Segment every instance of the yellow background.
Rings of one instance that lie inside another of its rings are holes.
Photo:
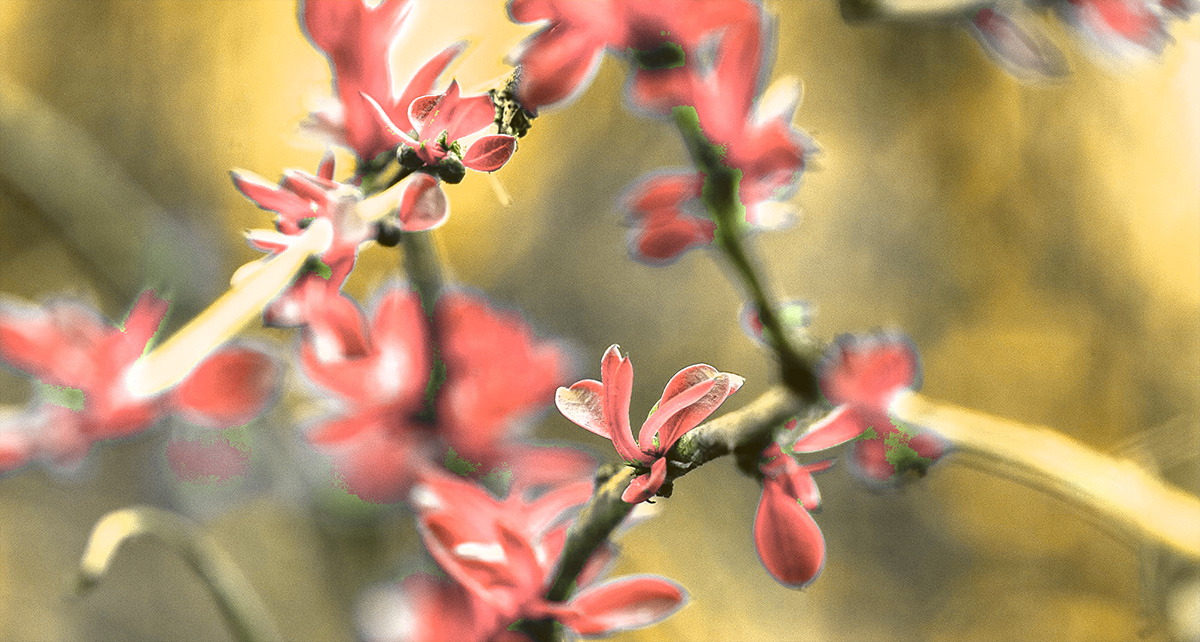
[[[1051,425],[1097,448],[1153,463],[1174,483],[1199,491],[1197,383],[1200,379],[1200,21],[1177,25],[1162,61],[1117,68],[1096,60],[1057,21],[1040,22],[1066,51],[1074,73],[1062,83],[1020,84],[994,66],[964,29],[949,25],[846,25],[832,0],[773,1],[779,37],[774,74],[802,77],[806,95],[796,120],[823,146],[796,199],[805,216],[793,230],[761,236],[761,255],[780,297],[812,300],[821,336],[880,327],[905,329],[921,349],[928,395],[1018,420]],[[174,326],[220,292],[235,267],[256,256],[239,238],[242,228],[267,226],[270,218],[233,190],[226,171],[241,166],[273,180],[287,167],[313,170],[322,150],[297,134],[297,123],[330,92],[327,65],[297,30],[294,4],[283,0],[0,0],[0,292],[35,301],[66,292],[91,299],[118,319],[142,284],[167,285],[178,303]],[[621,636],[629,640],[1099,640],[1168,639],[1153,613],[1152,553],[1125,542],[1065,505],[1002,478],[959,467],[950,459],[898,493],[873,494],[840,467],[819,478],[825,503],[819,518],[830,548],[822,578],[801,593],[780,588],[760,569],[749,534],[759,489],[721,460],[680,481],[656,518],[625,535],[619,573],[662,573],[689,588],[693,603],[661,626]],[[628,260],[617,196],[644,171],[686,162],[669,125],[635,118],[622,105],[623,64],[608,57],[592,87],[575,104],[543,114],[499,178],[515,202],[506,209],[478,174],[450,190],[453,215],[437,236],[456,279],[524,312],[544,334],[564,337],[575,348],[579,377],[596,377],[603,348],[619,342],[636,364],[634,415],[646,411],[677,368],[702,361],[748,377],[730,409],[754,397],[772,382],[769,361],[737,330],[738,295],[713,255],[696,251],[669,268],[649,268]],[[154,436],[97,449],[87,467],[69,478],[34,469],[0,479],[0,640],[228,640],[213,604],[182,563],[151,542],[136,543],[121,555],[111,579],[85,599],[67,600],[71,571],[91,524],[104,512],[135,503],[165,505],[203,520],[244,568],[291,640],[349,639],[356,592],[413,565],[417,541],[404,514],[385,513],[374,526],[339,522],[305,507],[310,478],[297,452],[263,458],[277,466],[233,488],[189,487],[168,481],[161,428]],[[477,36],[472,60],[458,72],[474,88],[503,72],[498,53],[521,32],[493,30],[502,3],[450,0],[453,17],[431,21]],[[397,253],[370,247],[347,288],[361,298],[399,271]],[[608,446],[548,412],[534,434],[583,443],[610,458]],[[296,428],[281,411],[257,425],[288,447]],[[21,378],[2,371],[0,403],[19,404],[29,392]],[[397,52],[398,65],[421,57],[417,40]],[[290,347],[294,335],[272,331],[259,339]]]

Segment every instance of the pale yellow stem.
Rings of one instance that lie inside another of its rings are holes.
[[[891,407],[892,414],[900,421],[931,430],[946,439],[960,455],[980,458],[1021,475],[1025,482],[1056,494],[1144,537],[1162,543],[1193,559],[1200,559],[1200,500],[1162,481],[1131,461],[1113,458],[1049,428],[1027,425],[934,401],[916,394],[898,397]]]
[[[839,0],[844,15],[857,19],[889,20],[894,21],[923,21],[955,18],[968,15],[986,6],[994,4],[994,0]]]
[[[329,247],[333,233],[331,223],[326,219],[316,219],[290,246],[238,280],[228,291],[167,340],[133,364],[126,374],[126,388],[135,396],[153,396],[177,384],[200,362],[260,314],[267,304],[289,285],[310,256],[319,254]]]
[[[77,590],[81,593],[90,591],[106,576],[119,550],[126,541],[146,535],[154,537],[169,547],[186,562],[205,584],[238,642],[280,642],[282,637],[258,595],[233,562],[211,537],[180,516],[151,507],[133,507],[109,513],[96,524],[89,539],[79,567]]]
[[[398,209],[409,179],[405,179],[377,194],[368,197],[359,202],[356,207],[357,215],[365,222],[372,222],[377,221],[393,213]]]

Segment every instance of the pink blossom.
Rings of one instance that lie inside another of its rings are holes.
[[[556,406],[568,419],[590,431],[612,441],[619,455],[631,465],[650,470],[635,477],[622,496],[625,502],[639,503],[654,496],[666,480],[667,470],[666,454],[681,436],[700,424],[743,384],[744,379],[737,375],[720,372],[706,364],[693,365],[679,371],[668,383],[661,398],[643,425],[635,442],[629,420],[629,407],[632,390],[632,365],[629,359],[621,356],[618,346],[613,345],[604,354],[601,365],[602,381],[583,380],[567,388],[559,388],[556,395]]]
[[[934,434],[895,426],[889,415],[889,408],[898,395],[919,387],[919,365],[913,345],[904,337],[892,334],[877,334],[864,337],[842,336],[831,348],[820,368],[819,376],[823,395],[838,407],[795,442],[795,452],[815,452],[854,440],[853,460],[859,472],[874,481],[889,481],[908,468],[920,471],[944,454],[944,446]]]
[[[764,65],[762,39],[764,35],[759,25],[733,27],[725,31],[719,43],[713,68],[706,75],[693,75],[690,98],[698,116],[701,129],[711,143],[722,148],[724,165],[740,172],[738,187],[739,202],[744,206],[746,222],[757,228],[774,229],[790,225],[795,215],[780,204],[788,198],[797,186],[808,155],[817,148],[807,136],[792,126],[792,119],[800,98],[799,86],[793,82],[780,81],[766,94],[758,95],[758,76]]]
[[[406,131],[412,129],[408,119],[408,108],[415,98],[433,92],[436,81],[465,47],[464,42],[451,45],[423,65],[407,82],[399,94],[394,93],[389,53],[414,6],[410,0],[386,0],[371,8],[361,0],[304,0],[300,12],[302,23],[310,40],[330,61],[341,110],[314,113],[309,126],[330,135],[333,139],[350,147],[361,161],[370,161],[396,146],[380,127],[366,96],[376,100],[391,120]]]
[[[1174,11],[1183,18],[1196,9],[1183,3],[1165,3],[1160,0],[1066,0],[1059,3],[1059,9],[1066,20],[1094,45],[1111,54],[1121,56],[1144,54],[1158,55],[1170,38],[1166,32],[1165,20],[1172,7],[1179,7]]]
[[[257,415],[271,398],[275,383],[275,366],[270,358],[258,351],[242,347],[225,348],[213,353],[167,394],[141,398],[128,391],[125,374],[157,333],[168,304],[148,290],[138,298],[120,328],[104,320],[98,313],[82,304],[64,300],[53,301],[43,308],[9,303],[0,304],[0,360],[75,400],[66,402],[66,406],[44,404],[29,411],[19,435],[0,439],[0,448],[10,452],[3,459],[18,465],[41,453],[59,463],[73,463],[85,456],[94,442],[133,435],[146,429],[166,414],[178,413],[194,423],[220,428],[244,424]]]
[[[792,223],[796,216],[786,202],[797,185],[808,155],[817,149],[810,139],[790,124],[799,99],[799,84],[783,80],[759,95],[758,75],[763,66],[763,26],[753,22],[733,24],[725,29],[717,42],[714,64],[708,69],[695,69],[673,87],[663,103],[694,106],[704,136],[722,151],[721,164],[738,172],[738,195],[747,224],[758,229],[779,229]],[[674,173],[649,177],[634,188],[631,202],[638,250],[635,256],[647,256],[657,262],[669,262],[686,250],[712,240],[712,221],[684,213],[685,206],[699,207],[704,175],[689,176]]]
[[[687,213],[684,206],[698,203],[704,178],[692,172],[675,172],[650,175],[631,188],[626,200],[626,207],[632,227],[629,236],[630,253],[638,260],[653,265],[665,265],[673,262],[690,249],[707,245],[714,239],[716,224],[710,219]]]
[[[1100,52],[1117,60],[1142,58],[1158,55],[1171,39],[1167,32],[1167,23],[1172,18],[1187,19],[1198,10],[1196,0],[1054,0],[1038,4],[1051,7],[1093,47]],[[985,6],[976,12],[970,21],[973,33],[996,60],[1014,75],[1037,78],[1064,75],[1067,71],[1067,65],[1063,55],[1037,25],[1032,13],[1017,4]]]
[[[424,575],[410,576],[398,587],[377,595],[363,615],[366,638],[381,642],[454,640],[460,642],[525,638],[507,628],[519,620],[556,619],[570,630],[589,637],[647,626],[664,619],[684,604],[687,596],[681,587],[665,579],[651,576],[625,577],[598,585],[594,583],[613,554],[611,547],[600,547],[589,561],[577,582],[582,589],[567,602],[549,602],[544,596],[565,542],[571,511],[586,502],[591,493],[591,483],[581,482],[554,489],[532,499],[518,492],[501,501],[466,480],[430,475],[413,489],[413,503],[418,512],[418,524],[424,544],[449,578],[441,581]]]
[[[764,452],[760,469],[763,474],[763,492],[754,523],[754,538],[757,551],[763,565],[776,580],[787,587],[800,588],[810,583],[819,575],[825,559],[825,543],[821,532],[810,512],[820,506],[820,496],[812,474],[829,469],[832,459],[801,466],[774,442]],[[787,427],[794,430],[796,423],[794,419]]]
[[[516,137],[503,134],[486,135],[478,139],[463,153],[457,140],[485,130],[494,123],[495,111],[491,97],[486,94],[462,97],[457,82],[453,81],[443,94],[418,97],[409,105],[407,119],[416,135],[410,135],[408,129],[399,127],[382,107],[370,97],[365,97],[389,144],[394,146],[402,144],[414,150],[418,159],[436,173],[423,171],[409,177],[400,202],[399,217],[403,230],[430,230],[444,223],[449,214],[448,201],[440,188],[439,177],[453,183],[462,180],[462,168],[488,172],[496,171],[505,165],[516,149]]]
[[[355,210],[363,195],[356,187],[333,181],[333,156],[327,154],[320,164],[317,176],[298,170],[287,170],[277,186],[247,171],[235,169],[231,174],[236,187],[260,208],[276,213],[275,223],[279,234],[251,231],[247,236],[250,245],[264,252],[277,253],[285,249],[292,240],[299,237],[311,220],[318,218],[330,220],[335,235],[329,248],[318,257],[328,268],[330,274],[322,279],[333,292],[339,290],[354,267],[360,245],[375,238],[375,228],[361,219]],[[297,284],[285,291],[267,314],[268,318],[285,325],[299,325],[303,316],[297,311],[287,314],[281,308],[294,308],[297,304],[294,298],[307,281],[321,278],[313,273],[301,277]]]
[[[518,316],[497,312],[481,300],[461,293],[446,293],[440,298],[434,318],[440,355],[446,369],[446,379],[436,391],[428,389],[433,362],[427,331],[427,320],[415,292],[391,287],[380,296],[370,322],[347,297],[313,289],[315,318],[306,328],[299,359],[306,378],[338,401],[341,412],[317,424],[309,438],[332,456],[349,490],[369,501],[395,501],[403,497],[418,472],[431,462],[445,458],[447,446],[467,460],[481,466],[496,466],[509,461],[513,475],[523,475],[524,454],[572,472],[587,464],[565,453],[549,454],[508,443],[514,428],[546,402],[565,371],[562,353],[554,344],[538,340]],[[425,415],[430,395],[435,394],[433,419]]]
[[[212,483],[226,481],[244,476],[249,469],[250,463],[250,453],[248,449],[240,448],[229,442],[225,437],[215,433],[198,438],[178,437],[171,440],[166,446],[166,456],[169,467],[180,481],[196,483]]]
[[[633,0],[602,0],[591,2],[567,0],[510,0],[509,13],[517,23],[547,21],[547,25],[529,40],[518,56],[521,71],[518,99],[527,110],[536,111],[541,107],[562,102],[582,91],[594,74],[605,50],[639,57],[663,52],[666,47],[674,47],[683,58],[676,63],[635,69],[630,86],[630,98],[636,106],[653,110],[669,109],[687,85],[686,74],[694,68],[706,41],[722,29],[738,24],[755,24],[763,19],[758,4],[744,0],[668,0],[653,2]]]

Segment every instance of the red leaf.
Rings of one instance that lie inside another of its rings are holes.
[[[505,135],[489,135],[481,138],[472,145],[462,160],[464,165],[471,169],[490,172],[500,169],[509,159],[516,150],[516,137]]]
[[[179,409],[190,421],[220,428],[245,424],[260,413],[274,392],[277,373],[273,360],[262,352],[244,348],[227,348],[214,353],[193,370],[174,391],[175,402]]]

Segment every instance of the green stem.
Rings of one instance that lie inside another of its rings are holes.
[[[821,396],[812,358],[794,344],[792,338],[781,322],[773,298],[769,295],[765,280],[759,273],[749,247],[745,243],[745,209],[738,199],[738,186],[741,176],[740,170],[728,167],[723,160],[723,151],[708,140],[701,129],[695,108],[682,106],[673,109],[674,119],[697,168],[705,177],[702,199],[717,225],[717,241],[732,268],[742,283],[750,302],[754,307],[779,359],[781,377],[784,384],[803,401],[813,403],[820,401]]]
[[[106,575],[120,547],[128,540],[145,535],[153,536],[177,553],[201,579],[214,599],[226,623],[238,642],[280,642],[282,637],[256,592],[232,561],[210,536],[177,514],[145,506],[123,509],[110,513],[101,519],[93,530],[80,563],[77,587],[78,593],[83,594],[93,589]]]
[[[425,408],[422,416],[432,422],[435,418],[437,393],[446,378],[446,367],[440,351],[436,315],[436,305],[443,288],[443,273],[437,250],[432,239],[432,231],[402,232],[401,239],[403,250],[403,267],[418,295],[425,317],[431,357],[431,371],[425,397]]]

